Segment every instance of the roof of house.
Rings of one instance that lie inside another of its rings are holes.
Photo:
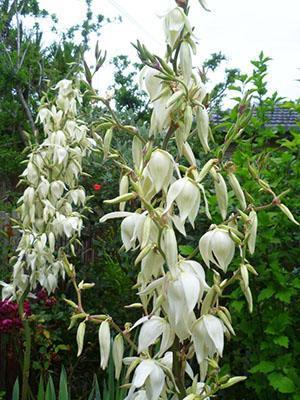
[[[266,112],[266,117],[268,118],[268,122],[264,126],[273,128],[281,126],[287,128],[292,128],[297,126],[297,122],[300,123],[300,114],[293,110],[277,107],[275,107],[273,111]],[[223,122],[222,116],[216,114],[212,116],[212,122],[216,124]],[[254,117],[256,115],[256,111],[254,109],[253,113]]]

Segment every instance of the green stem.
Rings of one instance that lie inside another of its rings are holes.
[[[28,287],[23,294],[20,300],[19,305],[19,312],[20,318],[23,323],[24,328],[25,344],[24,357],[23,362],[22,381],[22,385],[21,400],[27,400],[29,392],[29,376],[30,372],[31,352],[31,332],[30,325],[28,319],[24,314],[24,302],[26,298],[29,291]]]

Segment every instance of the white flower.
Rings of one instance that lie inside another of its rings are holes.
[[[165,17],[164,22],[164,26],[167,43],[173,48],[184,27],[187,32],[192,33],[192,30],[188,20],[182,9],[177,7],[168,12],[168,13]]]
[[[221,320],[216,317],[212,315],[204,315],[195,322],[192,328],[192,338],[198,363],[202,367],[201,374],[201,379],[203,380],[206,374],[207,364],[206,357],[212,358],[216,354],[222,356],[224,345],[224,332],[225,328]]]
[[[59,96],[64,96],[62,97],[68,96],[73,93],[72,81],[70,80],[64,79],[60,81],[59,81],[55,87],[55,89],[59,89]]]
[[[102,369],[106,369],[108,362],[110,351],[110,326],[108,321],[106,320],[101,323],[98,334],[99,338],[100,351],[101,363],[101,367]]]
[[[202,236],[199,242],[199,247],[201,255],[208,268],[211,261],[213,263],[225,272],[226,272],[228,267],[234,256],[235,249],[235,245],[233,241],[230,237],[228,231],[221,229],[217,228],[208,232]]]
[[[222,175],[216,171],[215,167],[212,167],[210,171],[211,174],[214,180],[214,183],[217,200],[221,215],[224,221],[226,219],[228,204],[228,198],[227,187],[224,179]]]
[[[8,284],[2,281],[0,281],[0,285],[3,287],[2,290],[2,300],[11,299],[15,294],[15,289],[13,284]]]
[[[142,70],[140,74],[140,87],[147,92],[153,105],[153,111],[151,117],[150,135],[155,135],[160,132],[169,127],[171,121],[170,116],[170,111],[167,106],[167,103],[172,95],[172,92],[170,88],[164,84],[163,80],[158,77],[158,72],[156,69],[145,66]]]
[[[131,387],[129,391],[128,395],[124,400],[130,400],[137,399],[136,395],[135,390],[145,386],[146,396],[145,398],[143,393],[143,397],[139,397],[142,399],[153,400],[158,400],[160,395],[163,390],[165,382],[165,375],[163,369],[153,360],[148,359],[142,361],[138,366],[135,371]]]
[[[138,349],[139,353],[146,351],[149,347],[155,343],[158,338],[162,335],[162,339],[160,349],[160,354],[164,354],[167,349],[173,344],[175,334],[166,320],[158,316],[154,316],[146,320],[143,324],[139,334]]]
[[[174,161],[171,155],[165,151],[160,149],[154,151],[151,156],[150,160],[146,168],[149,172],[150,177],[157,193],[161,190],[166,190],[170,183],[173,174],[174,166]]]
[[[192,72],[192,60],[191,49],[189,45],[186,41],[183,41],[180,48],[179,57],[182,75],[186,84],[189,84],[191,78]]]
[[[180,217],[183,222],[188,218],[193,227],[194,226],[194,222],[199,210],[200,204],[200,192],[196,184],[188,178],[187,177],[176,180],[170,187],[168,191],[166,208],[167,212],[175,201],[180,211]]]
[[[256,211],[252,210],[249,215],[250,222],[250,226],[248,242],[248,246],[250,254],[253,254],[255,250],[256,241],[258,222]]]
[[[205,107],[203,106],[198,106],[196,112],[196,119],[198,135],[200,141],[205,153],[208,153],[210,150],[208,143],[209,131],[209,118],[208,113]]]
[[[113,343],[112,352],[113,359],[115,367],[115,377],[118,381],[119,380],[121,372],[124,350],[124,343],[123,336],[121,333],[117,335],[116,336]]]
[[[174,269],[175,265],[177,264],[178,254],[177,242],[175,233],[173,229],[168,227],[163,230],[161,246],[166,258],[167,263],[170,270]]]
[[[140,244],[142,240],[142,234],[143,224],[145,220],[146,216],[143,214],[134,213],[134,214],[128,216],[122,221],[121,228],[121,235],[123,243],[127,252],[129,250],[134,247],[135,249],[136,243],[137,238]]]

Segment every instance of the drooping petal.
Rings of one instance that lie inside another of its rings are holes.
[[[174,331],[168,323],[165,323],[163,331],[161,344],[159,354],[160,355],[164,354],[172,345],[174,341],[175,336],[175,332]]]
[[[200,284],[198,279],[196,278],[194,274],[187,272],[182,272],[180,275],[180,279],[182,286],[185,299],[187,306],[188,312],[194,311],[193,310],[199,299],[200,288]]]
[[[151,400],[158,400],[161,393],[164,387],[165,381],[165,376],[164,372],[162,368],[156,364],[155,364],[150,374],[149,378],[149,382],[151,394]]]
[[[103,223],[110,219],[118,218],[122,218],[127,217],[131,215],[133,215],[133,213],[129,212],[122,211],[119,211],[115,212],[109,213],[102,217],[99,222],[102,223]]]
[[[212,255],[211,242],[213,235],[213,231],[209,231],[202,236],[199,242],[199,249],[202,257],[205,263],[208,267],[210,266],[210,262],[212,259]]]
[[[203,321],[208,334],[214,344],[217,351],[220,356],[222,356],[224,345],[224,328],[222,323],[220,319],[212,315],[204,315],[203,317]]]
[[[138,347],[138,352],[140,353],[148,349],[149,346],[153,345],[158,338],[160,336],[161,336],[164,330],[164,327],[167,322],[162,318],[155,316],[151,317],[153,318],[147,320],[143,325],[141,329],[139,334]]]
[[[138,366],[135,371],[132,383],[133,386],[137,388],[143,386],[146,380],[154,368],[156,363],[152,360],[143,360]]]
[[[171,207],[173,203],[181,193],[185,186],[186,180],[185,178],[181,178],[181,179],[176,180],[170,187],[167,194],[166,205],[166,211],[168,211]]]
[[[233,241],[227,232],[219,229],[215,229],[212,236],[211,241],[211,248],[215,257],[217,261],[218,266],[226,273],[228,266],[232,260],[234,256],[235,249],[235,245]]]
[[[194,347],[198,364],[199,364],[203,361],[204,361],[207,356],[207,352],[205,350],[205,344],[207,341],[208,334],[203,321],[203,317],[199,318],[194,324],[192,328],[192,338],[194,345]]]

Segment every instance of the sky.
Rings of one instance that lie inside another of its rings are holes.
[[[190,17],[198,43],[198,54],[194,61],[194,65],[200,65],[211,53],[221,51],[226,55],[227,59],[223,66],[212,78],[214,82],[222,80],[224,69],[232,67],[240,68],[242,72],[251,72],[252,68],[250,60],[257,58],[260,50],[273,59],[270,64],[269,86],[270,92],[278,91],[279,95],[292,99],[300,97],[300,70],[300,0],[206,0],[211,12],[207,12],[200,7],[197,0],[190,0],[191,9]],[[138,39],[142,42],[152,51],[164,55],[164,36],[162,26],[162,16],[175,5],[174,0],[93,0],[93,9],[96,14],[101,14],[110,18],[122,15],[123,23],[106,24],[101,30],[99,40],[100,48],[108,51],[108,62],[114,55],[127,54],[133,62],[137,60],[136,53],[130,44]],[[40,0],[40,4],[50,12],[56,14],[59,19],[59,29],[63,30],[72,25],[79,23],[85,16],[85,5],[83,0]],[[98,74],[94,83],[98,88],[103,89],[112,83],[112,67],[108,63]],[[45,40],[52,40],[51,34],[48,30]],[[97,37],[93,37],[91,46],[94,46]]]

